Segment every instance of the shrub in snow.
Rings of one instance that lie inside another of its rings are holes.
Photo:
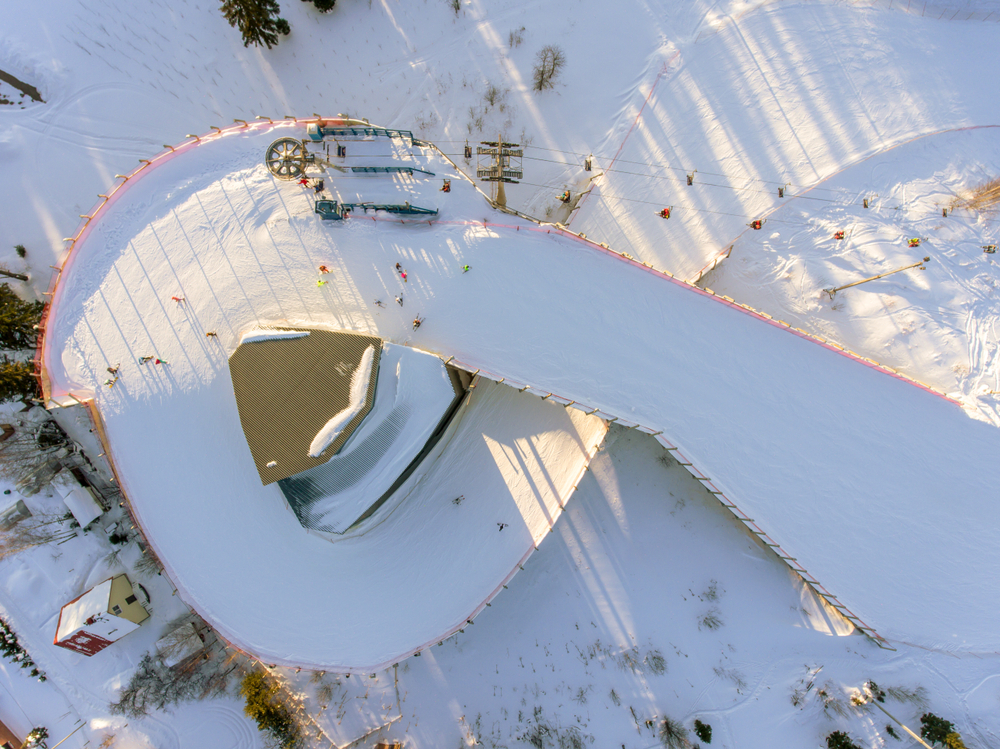
[[[663,746],[667,749],[683,749],[689,745],[687,729],[679,722],[674,720],[669,717],[664,717],[663,721],[660,728],[659,736]]]
[[[269,49],[278,44],[278,13],[280,9],[278,3],[274,0],[222,0],[221,11],[229,24],[240,31],[245,47],[251,44],[259,45],[264,44]]]
[[[549,88],[553,88],[565,63],[565,56],[561,48],[555,45],[547,45],[538,52],[533,70],[533,87],[535,91],[541,91]]]
[[[828,735],[826,739],[828,749],[862,749],[850,739],[849,735],[841,731],[835,731]]]
[[[287,20],[279,17],[275,22],[275,30],[279,33],[286,36],[290,33],[290,26]]]
[[[702,722],[698,719],[695,719],[694,724],[694,731],[700,740],[707,744],[711,743],[712,729],[710,725]]]
[[[953,723],[931,713],[925,713],[920,717],[921,727],[920,733],[921,737],[931,742],[937,742],[951,749],[967,749],[959,734],[955,731]]]
[[[18,244],[14,248],[17,255],[22,258],[26,257],[26,249],[24,245]]]

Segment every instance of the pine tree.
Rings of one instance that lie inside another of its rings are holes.
[[[25,399],[38,397],[39,392],[37,383],[31,363],[23,361],[12,360],[5,355],[0,363],[0,402],[4,402],[17,399]]]
[[[960,734],[954,730],[953,723],[932,713],[926,713],[921,716],[920,721],[922,725],[920,732],[922,738],[942,744],[950,749],[966,749]]]
[[[334,8],[337,0],[302,0],[307,2],[311,1],[320,13],[326,13],[331,12]]]
[[[37,301],[27,302],[18,297],[7,283],[0,284],[0,350],[7,350],[11,351],[29,349],[34,347],[37,339],[37,331],[33,328],[40,321],[44,306],[43,302]]]
[[[291,712],[283,700],[281,687],[261,671],[250,671],[243,677],[238,692],[245,700],[244,713],[256,722],[259,730],[268,732],[277,745],[283,749],[297,745],[299,738],[299,732]]]
[[[280,8],[276,0],[223,0],[221,7],[222,13],[228,22],[241,33],[245,47],[252,43],[256,45],[264,44],[269,49],[278,44],[278,33],[287,27],[287,22],[278,26]]]

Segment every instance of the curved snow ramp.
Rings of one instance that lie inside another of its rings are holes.
[[[990,651],[999,649],[993,601],[1000,570],[999,519],[994,500],[1000,481],[1000,430],[970,419],[957,405],[878,367],[764,317],[576,237],[510,216],[493,225],[474,186],[458,180],[445,198],[434,184],[413,181],[410,200],[443,207],[438,221],[412,222],[359,218],[336,228],[317,220],[302,189],[270,180],[259,159],[275,132],[250,127],[189,149],[130,186],[130,199],[102,209],[101,232],[88,225],[86,265],[63,276],[45,338],[46,366],[62,392],[96,392],[117,449],[139,450],[143,431],[129,422],[131,412],[157,416],[156,433],[177,435],[173,450],[150,449],[150,455],[188,461],[197,447],[171,397],[211,386],[229,334],[257,319],[322,322],[453,355],[470,367],[483,369],[643,426],[675,446],[784,550],[885,639],[950,650]],[[117,460],[136,504],[184,471],[145,466],[137,453]],[[391,299],[394,263],[403,259],[410,275],[404,311],[372,307],[370,299]],[[235,407],[220,390],[188,414],[227,420]],[[429,148],[413,150],[414,163],[444,176],[459,176]],[[153,346],[172,366],[140,369],[130,359]],[[109,360],[130,362],[113,390],[100,387]],[[318,264],[333,265],[335,280],[319,292],[313,285]],[[193,572],[186,586],[235,571],[225,566]],[[287,641],[281,615],[267,636]],[[416,311],[427,321],[414,333],[408,317]],[[173,293],[186,297],[183,311],[167,301]],[[218,330],[221,341],[205,341],[203,330]],[[233,470],[220,458],[215,469]]]

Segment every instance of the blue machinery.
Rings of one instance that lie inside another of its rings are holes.
[[[269,145],[265,157],[265,165],[276,178],[283,180],[303,179],[308,165],[331,167],[345,173],[347,168],[333,164],[320,154],[310,152],[308,146],[323,142],[326,137],[336,138],[355,137],[380,137],[408,139],[412,145],[414,141],[412,132],[408,131],[365,126],[341,127],[324,127],[312,122],[307,127],[307,138],[302,140],[287,137],[278,139]],[[314,201],[314,211],[325,220],[343,220],[352,211],[382,211],[400,215],[437,216],[438,210],[412,206],[407,202],[403,204],[377,204],[369,202],[345,203],[323,199]],[[383,174],[406,174],[411,176],[417,172],[434,177],[433,172],[411,166],[350,166],[352,173]]]
[[[436,216],[439,212],[435,209],[430,209],[413,206],[408,203],[402,204],[342,203],[332,200],[317,200],[314,204],[314,211],[325,220],[343,220],[352,210],[361,210],[367,212],[368,210],[379,211],[403,215]]]
[[[339,138],[356,137],[382,137],[408,139],[412,145],[414,139],[411,131],[364,126],[340,127],[322,127],[317,124],[313,123],[307,126],[307,134],[310,140],[316,142],[323,141],[325,137]]]

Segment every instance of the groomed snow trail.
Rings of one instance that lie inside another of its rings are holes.
[[[165,512],[172,518],[146,528],[154,538],[172,525],[191,549],[190,525],[164,509],[176,473],[189,471],[201,419],[232,422],[235,407],[218,377],[228,347],[250,324],[311,321],[367,331],[436,351],[661,430],[823,583],[884,635],[929,647],[984,651],[997,647],[991,599],[982,586],[1000,571],[993,501],[1000,433],[942,399],[598,250],[490,211],[467,183],[457,181],[450,195],[439,194],[437,181],[398,178],[397,189],[415,205],[440,205],[439,224],[354,218],[342,225],[318,221],[302,188],[274,182],[259,163],[267,142],[295,130],[287,125],[227,133],[144,173],[98,221],[65,272],[45,346],[52,377],[61,386],[96,390],[129,483],[142,513]],[[235,426],[222,439],[218,458],[207,456],[208,497],[250,490],[252,482],[229,462],[246,446]],[[168,368],[123,367],[122,380],[111,392],[98,386],[107,359],[127,361],[151,348],[174,363]],[[402,287],[392,268],[399,260],[410,273],[404,310],[370,305]],[[187,571],[189,585],[237,573],[228,559]],[[414,161],[445,177],[450,168],[428,150],[414,150]],[[319,262],[334,268],[334,283],[317,291],[313,278]],[[287,623],[278,615],[265,628],[269,637],[284,633]],[[180,290],[188,301],[182,310],[163,302]],[[205,539],[225,533],[225,523],[207,523]],[[414,333],[407,320],[416,310],[428,321]],[[205,340],[202,329],[219,329],[222,346]],[[233,599],[268,597],[266,590],[235,595]],[[192,566],[179,550],[168,563]],[[177,407],[194,396],[199,408]]]

